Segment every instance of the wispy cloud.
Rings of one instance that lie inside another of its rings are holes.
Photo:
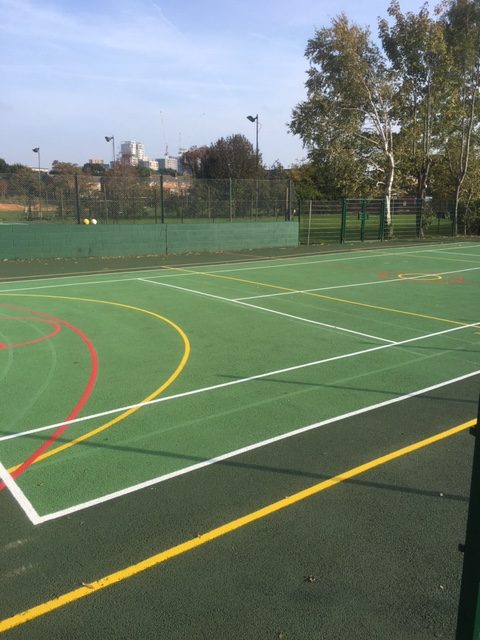
[[[137,137],[150,147],[152,156],[159,155],[165,138],[175,139],[181,135],[183,145],[207,144],[221,136],[239,132],[249,135],[253,132],[244,115],[252,110],[261,113],[262,150],[267,163],[279,158],[287,164],[301,153],[299,142],[289,137],[285,126],[292,108],[302,95],[306,63],[303,58],[304,38],[296,39],[289,33],[288,14],[283,7],[266,16],[266,9],[249,0],[234,6],[215,0],[196,1],[150,0],[84,0],[81,5],[75,0],[0,0],[0,37],[6,52],[0,65],[8,95],[7,116],[1,154],[10,154],[9,161],[25,161],[19,154],[20,145],[30,148],[29,138],[46,147],[41,159],[69,158],[78,163],[102,153],[103,134],[113,131],[125,139]],[[165,133],[160,132],[159,113],[163,114]]]

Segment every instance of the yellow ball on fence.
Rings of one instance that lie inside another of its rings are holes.
[[[86,225],[90,224],[90,220],[88,218],[84,218],[83,220],[83,224]]]

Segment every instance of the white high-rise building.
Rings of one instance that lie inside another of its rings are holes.
[[[127,164],[133,166],[138,166],[140,160],[147,160],[143,144],[135,141],[125,141],[121,143],[121,160],[122,164]]]

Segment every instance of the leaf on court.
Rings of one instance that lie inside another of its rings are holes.
[[[81,585],[90,589],[93,589],[94,588],[92,584],[88,583],[82,581],[81,584]]]

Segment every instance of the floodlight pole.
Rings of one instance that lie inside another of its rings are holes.
[[[112,136],[105,136],[106,143],[107,142],[112,142],[112,147],[113,157],[112,168],[114,168],[116,158],[115,149],[115,138],[112,134]]]
[[[38,213],[40,218],[41,218],[41,188],[42,184],[41,179],[41,160],[40,147],[36,147],[31,150],[38,155],[38,171],[39,193],[39,209]]]
[[[258,112],[256,116],[248,115],[247,118],[251,123],[256,122],[256,144],[255,148],[256,160],[256,207],[255,205],[256,217],[258,213],[259,188],[259,154],[258,137],[258,133],[259,123]]]
[[[256,168],[257,176],[258,178],[259,158],[258,133],[259,121],[258,115],[257,113],[255,117],[250,115],[246,117],[251,123],[255,122],[256,124],[256,145],[255,149],[256,157]]]

